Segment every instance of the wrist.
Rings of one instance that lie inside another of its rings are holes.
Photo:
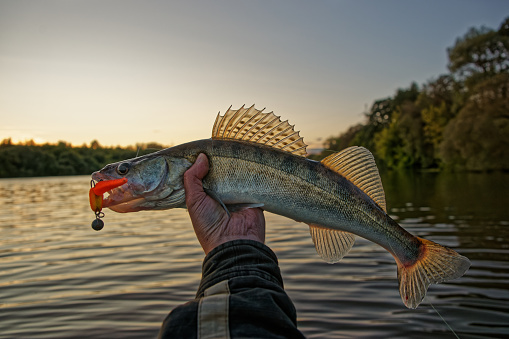
[[[218,246],[209,253],[204,259],[202,269],[202,279],[197,297],[206,289],[221,281],[242,277],[254,276],[258,276],[266,280],[270,280],[278,285],[282,287],[283,283],[275,253],[267,246],[257,241],[237,239],[239,240],[230,241]]]
[[[211,241],[207,241],[206,243],[200,243],[206,255],[210,253],[212,250],[221,245],[228,242],[238,240],[250,240],[258,242],[264,244],[265,239],[264,235],[262,236],[255,234],[248,234],[244,235],[225,235]]]

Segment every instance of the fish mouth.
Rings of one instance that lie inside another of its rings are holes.
[[[102,208],[108,208],[113,211],[121,213],[135,212],[150,209],[165,209],[171,207],[164,207],[167,206],[180,205],[185,197],[185,191],[183,187],[177,189],[163,190],[161,188],[164,184],[165,180],[161,180],[161,181],[157,188],[149,192],[143,192],[143,194],[136,194],[129,182],[123,185],[106,192],[103,198]],[[98,172],[94,172],[92,175],[92,179],[96,181],[116,179]]]
[[[185,191],[183,187],[176,190],[172,190],[170,194],[163,196],[153,200],[146,197],[127,197],[123,194],[123,199],[120,201],[114,198],[117,192],[113,192],[118,189],[112,190],[112,194],[103,201],[103,207],[106,207],[116,212],[121,213],[135,212],[144,210],[157,209],[167,209],[181,204],[183,199],[185,199]]]
[[[102,208],[108,208],[116,212],[123,213],[139,211],[141,209],[137,207],[145,201],[145,197],[137,197],[133,196],[131,192],[128,191],[127,185],[123,185],[106,192],[103,201]]]
[[[123,213],[134,212],[144,209],[139,206],[145,201],[145,198],[141,197],[143,198],[135,198],[131,200],[118,202],[116,201],[108,200],[108,198],[103,201],[103,207],[104,207],[119,213]]]
[[[129,188],[129,182],[123,185],[106,192],[103,199],[102,208],[109,208],[114,211],[121,213],[132,212],[140,210],[136,207],[146,199],[143,197],[139,197],[133,196],[132,192]],[[92,180],[95,182],[106,180],[116,179],[118,178],[111,178],[99,172],[92,173]]]

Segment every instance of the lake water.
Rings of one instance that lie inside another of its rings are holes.
[[[203,253],[195,237],[186,210],[178,210],[118,214],[106,209],[105,227],[101,232],[92,231],[90,224],[94,217],[88,206],[89,177],[81,177],[0,179],[0,338],[149,338],[157,335],[161,322],[172,308],[193,298],[200,280]],[[382,176],[390,214],[412,233],[454,248],[473,262],[465,276],[452,282],[431,286],[423,303],[415,310],[406,309],[399,297],[395,263],[391,255],[376,245],[359,238],[351,252],[337,265],[326,264],[316,255],[307,226],[267,212],[267,244],[278,255],[286,289],[297,309],[299,327],[308,338],[454,338],[454,335],[430,304],[434,306],[460,338],[495,338],[509,336],[509,174],[442,174],[390,173]]]

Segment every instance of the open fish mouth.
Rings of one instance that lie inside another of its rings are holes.
[[[120,212],[126,212],[137,211],[136,206],[145,199],[142,197],[136,197],[131,193],[129,188],[129,184],[124,184],[124,185],[114,188],[104,193],[104,196],[102,204],[102,208],[109,208],[115,211]],[[95,182],[99,182],[105,180],[112,180],[112,179],[97,172],[92,174],[92,180]]]
[[[130,195],[129,192],[122,193],[122,189],[115,189],[111,191],[111,195],[104,200],[103,207],[105,207],[116,212],[123,213],[132,212],[150,209],[157,209],[163,206],[179,205],[185,198],[185,191],[183,187],[182,188],[172,191],[168,195],[151,197],[152,196],[131,197],[126,198],[126,195]],[[116,199],[114,198],[121,195],[122,199]]]
[[[108,208],[116,212],[122,213],[133,212],[141,210],[142,209],[138,206],[145,201],[145,197],[141,196],[133,196],[126,184],[117,188],[115,188],[105,193],[103,204],[103,208]]]
[[[155,189],[141,193],[136,193],[133,189],[132,183],[128,183],[114,188],[104,193],[101,207],[109,209],[119,213],[124,213],[140,211],[150,209],[165,209],[171,206],[181,205],[185,198],[185,191],[183,187],[175,189],[164,189],[165,177]],[[92,178],[95,182],[113,180],[111,176],[96,172],[92,174]]]
[[[103,206],[112,210],[116,212],[121,213],[133,212],[141,210],[140,205],[141,204],[145,201],[145,198],[141,197],[143,198],[133,198],[132,200],[124,201],[117,202],[117,201],[105,199],[104,202]]]

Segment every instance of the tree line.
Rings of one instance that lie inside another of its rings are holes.
[[[369,111],[365,113],[365,122],[351,127],[339,136],[327,139],[324,145],[325,149],[316,159],[320,159],[334,152],[353,145],[363,146],[372,151],[380,165],[389,168],[403,168],[471,170],[477,171],[496,170],[509,170],[509,16],[497,30],[484,27],[478,28],[470,28],[465,35],[457,39],[453,47],[447,48],[449,73],[441,75],[419,87],[415,82],[407,88],[398,89],[393,96],[375,100]]]
[[[156,143],[142,144],[137,144],[136,146],[120,147],[103,147],[95,140],[88,145],[83,145],[80,147],[73,147],[71,144],[61,141],[56,144],[50,144],[36,145],[32,140],[24,143],[13,144],[11,139],[4,139],[0,145],[0,178],[17,177],[52,176],[69,175],[86,175],[98,170],[107,164],[131,158],[165,148],[165,146]]]

